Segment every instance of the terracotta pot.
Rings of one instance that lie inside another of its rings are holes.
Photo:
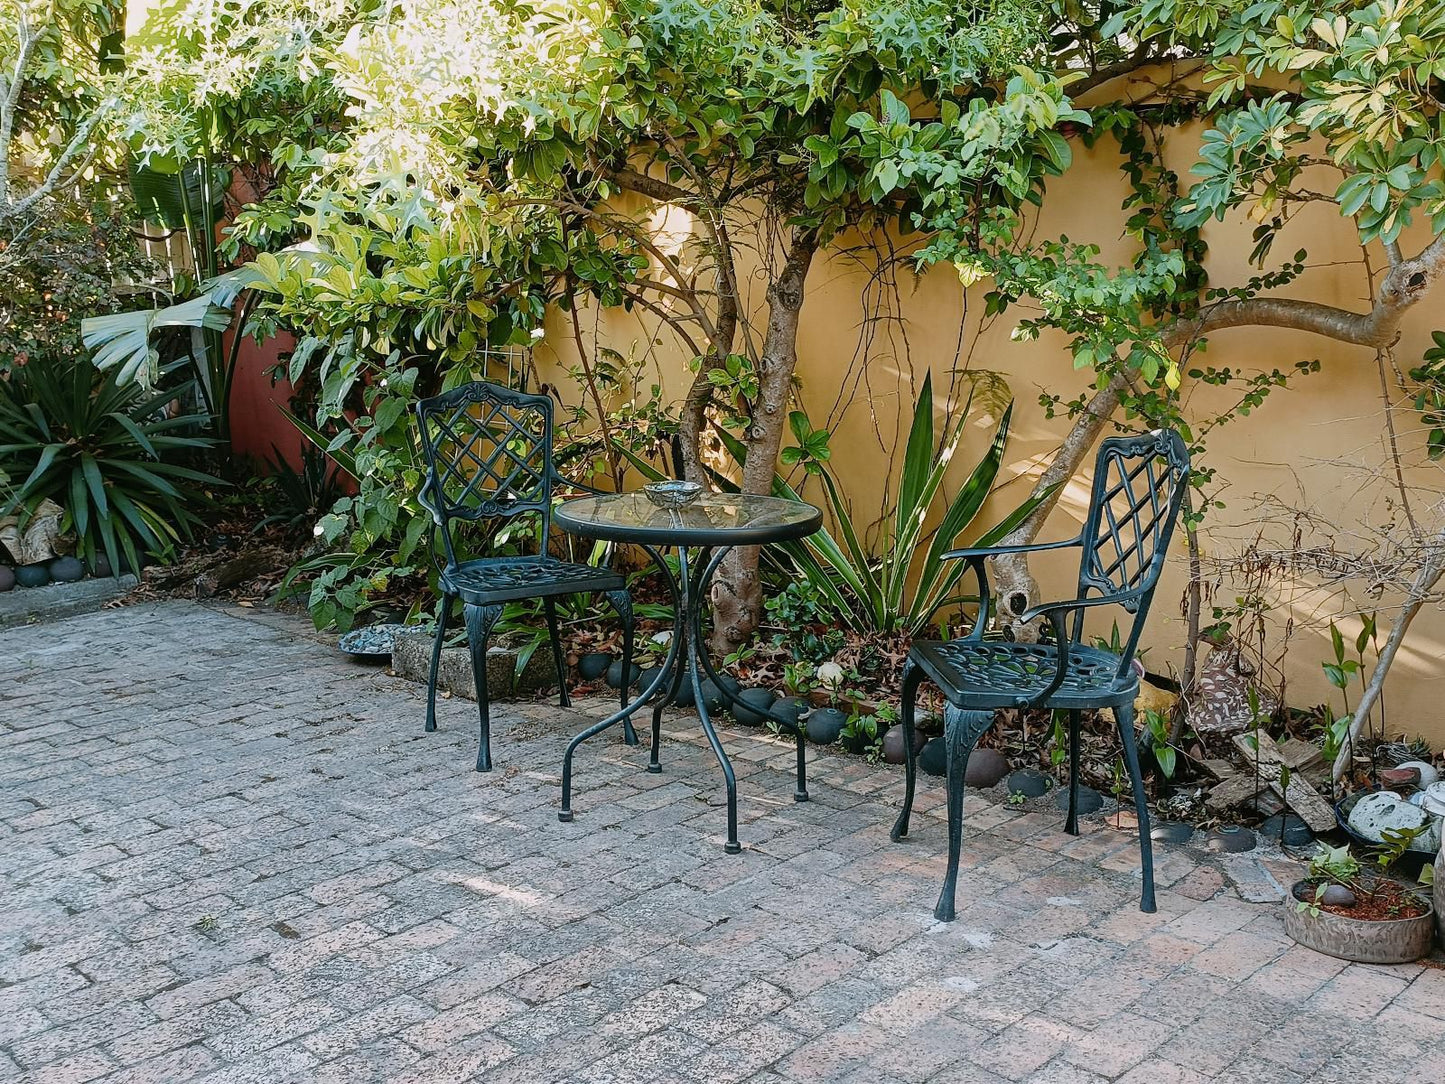
[[[1315,882],[1301,879],[1284,900],[1286,933],[1299,944],[1331,956],[1359,963],[1391,964],[1412,962],[1430,953],[1434,933],[1436,909],[1430,908],[1420,917],[1377,921],[1351,918],[1324,911],[1314,915],[1298,906],[1301,899],[1312,900]]]

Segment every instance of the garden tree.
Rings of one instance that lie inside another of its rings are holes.
[[[362,498],[323,529],[375,539],[402,526],[415,479],[404,405],[418,390],[467,378],[477,345],[507,340],[537,327],[549,302],[573,309],[580,293],[652,314],[676,332],[698,369],[680,417],[687,470],[701,476],[703,438],[710,417],[737,430],[744,453],[741,484],[751,492],[770,489],[787,418],[807,274],[817,254],[843,235],[906,228],[950,193],[955,207],[1013,206],[1040,198],[1042,179],[1068,166],[1068,145],[1053,129],[1085,118],[1068,104],[1062,80],[1035,70],[1050,59],[1047,4],[949,4],[931,0],[799,4],[739,0],[483,3],[404,0],[392,6],[353,5],[305,43],[292,77],[326,81],[346,102],[346,125],[295,182],[240,218],[232,237],[264,245],[290,212],[308,251],[257,259],[261,327],[289,325],[310,333],[291,362],[294,376],[313,374],[321,389],[322,421],[335,423],[360,404],[370,421],[348,426],[364,472]],[[728,646],[746,638],[760,613],[755,554],[739,554],[718,600],[720,636]],[[214,98],[196,77],[168,81],[205,107],[265,96],[246,81],[248,48],[209,26],[207,60],[240,78]],[[700,242],[681,256],[657,245],[638,199],[673,205],[695,216]],[[743,256],[760,262],[768,281],[759,323],[739,282]],[[245,19],[253,37],[277,0],[232,0],[230,18]],[[366,477],[387,477],[386,500],[369,500]],[[174,124],[163,146],[195,139]],[[136,64],[164,69],[167,59],[154,53]],[[334,584],[356,571],[333,569]]]
[[[946,190],[974,206],[1014,206],[1039,194],[1042,178],[1067,166],[1067,146],[1052,129],[1077,118],[1056,79],[1038,76],[1026,65],[1046,57],[1042,7],[1025,4],[861,3],[827,4],[622,0],[599,30],[600,47],[583,69],[599,82],[546,104],[550,126],[536,125],[511,152],[512,135],[497,148],[530,165],[529,179],[542,186],[560,182],[589,232],[626,238],[659,264],[622,284],[628,302],[659,313],[659,300],[678,299],[684,311],[667,322],[696,325],[696,371],[682,408],[683,452],[688,474],[703,478],[702,444],[712,415],[736,430],[744,452],[740,482],[746,492],[770,491],[786,426],[807,277],[816,257],[841,236],[906,228]],[[618,189],[695,214],[703,239],[700,255],[712,278],[706,293],[644,237],[645,222],[621,221],[607,200]],[[762,613],[755,549],[731,554],[714,597],[718,646],[731,649],[746,640]],[[765,312],[758,328],[739,285],[740,249],[758,252],[767,279]]]
[[[1121,76],[1131,76],[1127,101],[1092,105],[1096,131],[1112,125],[1120,134],[1132,182],[1130,232],[1142,243],[1132,264],[1114,268],[1098,262],[1096,248],[1058,240],[1022,250],[1010,245],[1019,232],[1013,210],[991,211],[980,224],[946,212],[926,223],[938,232],[924,259],[952,259],[971,275],[994,275],[996,307],[1028,297],[1040,310],[1021,325],[1025,335],[1050,326],[1072,335],[1075,361],[1095,373],[1094,392],[1070,405],[1075,422],[1034,493],[1045,498],[1011,541],[1032,541],[1055,501],[1048,488],[1078,471],[1096,438],[1120,410],[1189,428],[1171,393],[1185,377],[1221,384],[1231,377],[1196,358],[1211,334],[1247,326],[1288,328],[1358,346],[1383,374],[1404,315],[1428,295],[1445,269],[1445,189],[1440,178],[1445,142],[1440,93],[1445,81],[1445,7],[1421,0],[1219,3],[1197,0],[1149,0],[1125,7],[1068,5],[1071,63],[1086,55],[1089,76],[1077,86],[1112,90]],[[1283,295],[1305,269],[1305,250],[1269,269],[1272,248],[1301,208],[1319,202],[1335,205],[1358,236],[1373,303],[1364,312]],[[1242,210],[1257,224],[1253,257],[1262,272],[1247,282],[1207,288],[1198,270],[1202,224]],[[1439,530],[1413,522],[1418,569],[1376,670],[1380,682],[1409,623],[1442,574]],[[1163,128],[1189,116],[1210,120],[1188,190],[1160,164],[1157,145]],[[1018,614],[1038,600],[1024,559],[999,561],[999,581],[1008,610]],[[1240,403],[1251,407],[1288,375],[1275,371],[1249,380]],[[1377,681],[1355,715],[1356,728],[1364,722]],[[1396,446],[1387,388],[1385,419],[1391,448]],[[1140,126],[1149,130],[1157,146],[1139,145]]]
[[[41,204],[84,178],[106,144],[95,136],[114,108],[114,99],[105,93],[107,57],[117,44],[116,34],[124,21],[124,4],[108,0],[5,0],[0,26],[0,221],[8,231],[22,231],[25,216],[39,214]],[[6,249],[6,260],[18,260],[13,239]]]
[[[124,20],[124,6],[109,0],[7,0],[0,8],[0,280],[0,378],[16,365],[69,360],[81,353],[80,317],[120,306],[116,279],[144,281],[150,269],[129,231],[117,187],[124,162],[102,135],[115,111],[108,61],[117,47],[116,33]]]

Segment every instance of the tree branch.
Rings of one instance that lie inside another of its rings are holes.
[[[101,104],[82,124],[40,184],[23,198],[12,205],[8,205],[0,198],[0,219],[20,215],[60,187],[68,165],[80,151],[81,147],[89,142],[89,137],[105,114],[113,107],[113,102],[108,101]]]
[[[667,181],[628,169],[620,169],[606,174],[620,186],[626,189],[655,200],[691,207],[695,206],[700,200],[699,196]]]
[[[1222,301],[1203,310],[1197,317],[1176,323],[1166,330],[1161,340],[1168,347],[1177,347],[1216,330],[1242,326],[1272,326],[1308,332],[1347,343],[1377,349],[1391,345],[1399,335],[1399,326],[1406,312],[1428,292],[1445,269],[1445,234],[1435,238],[1417,257],[1393,263],[1382,281],[1371,311],[1362,314],[1334,306],[1299,299],[1263,297]]]

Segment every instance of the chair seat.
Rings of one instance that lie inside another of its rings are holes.
[[[1052,644],[997,641],[956,640],[947,642],[914,641],[909,654],[952,704],[963,709],[983,710],[1026,705],[1047,688],[1056,673],[1058,649]],[[1060,687],[1045,701],[1037,705],[1044,708],[1094,708],[1131,703],[1137,694],[1139,679],[1131,667],[1119,678],[1119,656],[1105,650],[1071,643],[1069,648],[1066,674]]]
[[[440,578],[442,590],[474,605],[489,605],[526,598],[539,598],[581,592],[610,591],[625,588],[625,580],[621,575],[605,568],[567,562],[544,556],[486,558],[464,562],[443,571]]]

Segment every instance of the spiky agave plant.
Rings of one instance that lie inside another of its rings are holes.
[[[33,362],[0,383],[0,470],[9,475],[10,487],[0,495],[0,514],[17,515],[23,524],[47,497],[66,510],[64,526],[75,530],[78,554],[93,568],[98,554],[104,553],[114,569],[138,567],[142,552],[164,560],[199,521],[194,510],[208,501],[207,487],[223,484],[218,479],[177,461],[209,447],[214,441],[191,433],[209,419],[204,415],[169,416],[167,405],[185,398],[187,387],[158,391],[120,385],[114,373],[101,374],[85,359]]]

